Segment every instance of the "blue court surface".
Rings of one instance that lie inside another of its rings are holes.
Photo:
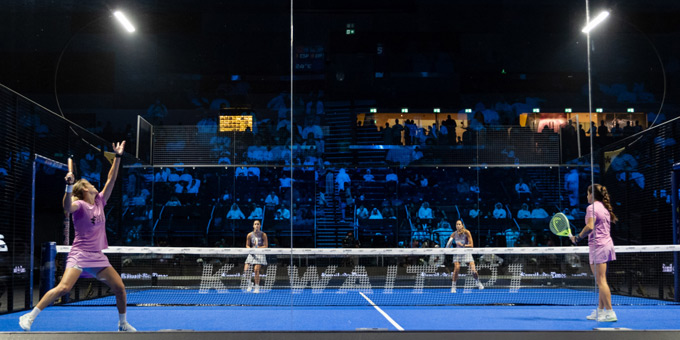
[[[423,289],[415,294],[413,289],[394,289],[387,292],[383,289],[374,289],[361,294],[355,290],[342,292],[336,289],[326,289],[320,292],[314,292],[308,288],[296,294],[292,294],[290,289],[275,289],[258,294],[249,294],[237,289],[225,290],[221,293],[217,293],[213,290],[208,294],[203,294],[194,289],[174,289],[128,290],[127,300],[129,305],[157,305],[161,302],[165,305],[205,305],[248,306],[365,306],[371,305],[367,298],[379,306],[403,306],[424,305],[428,306],[465,305],[543,305],[588,306],[596,303],[598,296],[596,290],[522,288],[515,292],[510,292],[506,289],[489,289],[481,290],[460,288],[458,294],[453,294],[447,289]],[[615,305],[672,305],[677,303],[644,298],[614,295],[611,302]],[[88,306],[115,305],[115,296],[107,297],[71,303],[70,306]]]
[[[141,306],[128,307],[128,319],[139,331],[182,330],[209,331],[351,331],[363,329],[380,329],[396,331],[548,331],[591,330],[595,328],[624,328],[636,330],[680,330],[680,305],[619,305],[614,307],[620,321],[613,323],[596,322],[584,319],[592,311],[590,306],[518,305],[476,306],[382,306],[375,301],[375,307],[369,304],[356,306],[176,306],[151,307]],[[33,325],[32,331],[115,331],[117,323],[116,307],[110,306],[53,306],[43,311]],[[22,312],[0,316],[0,330],[8,332],[19,331],[18,319]],[[353,291],[348,296],[362,294]]]

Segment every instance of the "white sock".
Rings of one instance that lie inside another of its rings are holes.
[[[37,307],[35,307],[29,314],[31,318],[35,319],[42,310]]]
[[[119,321],[120,323],[124,323],[127,322],[126,319],[126,313],[119,313]]]

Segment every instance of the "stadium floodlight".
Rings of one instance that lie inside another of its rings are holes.
[[[127,18],[121,11],[115,11],[113,14],[114,16],[129,33],[131,33],[135,32],[135,28],[132,24]]]
[[[582,30],[582,32],[587,34],[588,33],[607,18],[610,14],[609,11],[603,11],[596,17],[585,26]]]

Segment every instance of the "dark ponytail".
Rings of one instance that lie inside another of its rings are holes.
[[[611,217],[611,221],[615,224],[618,220],[615,214],[614,214],[610,196],[606,187],[599,184],[594,184],[594,192],[593,189],[593,185],[588,187],[588,192],[594,195],[594,200],[601,202],[609,212]]]

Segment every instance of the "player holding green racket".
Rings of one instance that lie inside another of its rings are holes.
[[[587,199],[590,204],[587,209],[585,219],[586,225],[580,233],[575,236],[570,236],[571,241],[575,244],[584,238],[588,236],[589,254],[589,260],[592,272],[595,273],[597,285],[599,289],[599,296],[598,309],[589,315],[587,319],[603,322],[613,322],[617,321],[617,317],[612,308],[611,299],[611,293],[606,279],[607,263],[616,260],[613,241],[610,235],[611,226],[611,222],[616,223],[618,219],[613,212],[611,199],[606,188],[599,184],[595,184],[588,187],[587,194]]]

